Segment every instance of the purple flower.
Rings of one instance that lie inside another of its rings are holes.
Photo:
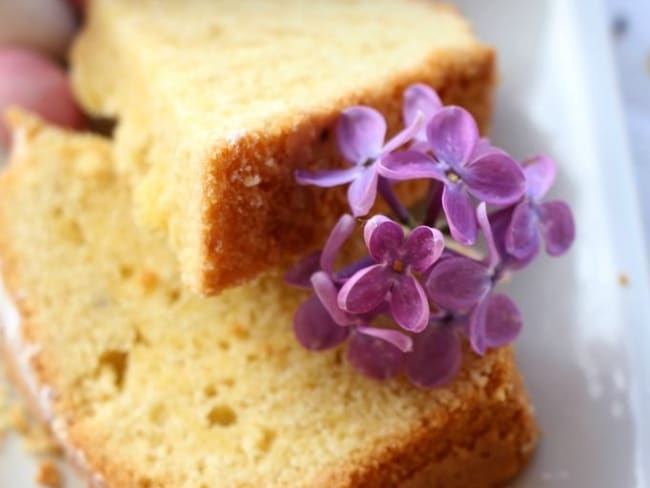
[[[347,352],[347,357],[350,364],[357,370],[366,376],[376,379],[382,380],[390,378],[397,374],[403,367],[405,355],[399,348],[382,338],[361,332],[358,328],[352,335],[349,341]]]
[[[350,337],[348,354],[351,364],[366,375],[379,379],[384,379],[396,373],[402,366],[404,353],[411,351],[413,346],[412,339],[400,331],[373,327],[368,324],[382,310],[374,310],[362,315],[355,316],[340,309],[337,300],[340,285],[346,280],[345,273],[335,273],[334,264],[341,247],[354,231],[356,221],[349,215],[343,215],[333,229],[322,252],[313,253],[305,257],[285,275],[286,281],[295,286],[313,289],[315,293],[300,305],[294,317],[294,333],[299,343],[308,350],[325,350],[338,346]]]
[[[344,214],[337,222],[331,232],[322,251],[317,251],[306,256],[296,263],[293,267],[289,269],[285,275],[285,281],[289,284],[301,288],[311,288],[311,278],[313,274],[320,270],[324,270],[328,275],[334,279],[334,264],[341,248],[354,231],[356,224],[355,219],[348,214]]]
[[[424,331],[416,336],[413,351],[405,357],[405,372],[411,382],[421,387],[432,388],[446,384],[455,376],[460,368],[462,355],[460,338],[457,331],[460,327],[452,321],[446,322],[439,322],[432,320]]]
[[[299,343],[308,350],[323,350],[335,347],[343,342],[351,335],[350,343],[348,347],[348,356],[355,367],[370,376],[384,380],[389,371],[397,370],[402,366],[403,354],[412,350],[413,344],[412,339],[400,331],[369,326],[373,318],[381,312],[379,308],[360,315],[350,314],[339,308],[337,301],[338,287],[324,271],[318,271],[312,276],[311,281],[315,293],[300,305],[294,317],[294,332]],[[381,351],[387,355],[384,366],[380,366],[384,359],[373,357],[370,351]]]
[[[502,151],[493,148],[479,137],[478,128],[471,114],[459,107],[445,107],[436,113],[426,127],[427,140],[434,157],[413,149],[392,153],[381,160],[378,166],[380,175],[396,181],[430,177],[443,183],[442,206],[447,219],[452,237],[463,245],[472,245],[477,239],[477,223],[471,196],[489,204],[502,206],[512,204],[521,198],[525,191],[525,181],[524,174],[519,164]]]
[[[490,214],[489,219],[495,245],[501,260],[501,268],[504,270],[518,270],[524,268],[533,260],[534,255],[527,259],[518,259],[507,252],[505,241],[508,229],[512,219],[512,214],[515,206],[511,206],[499,210]]]
[[[388,154],[408,142],[420,129],[422,118],[417,116],[410,125],[384,144],[387,129],[384,117],[377,111],[369,107],[355,106],[344,110],[339,118],[336,129],[337,140],[340,152],[347,161],[353,165],[349,169],[329,170],[314,173],[300,170],[296,171],[296,180],[303,185],[314,185],[322,187],[332,187],[348,183],[348,201],[354,217],[364,216],[369,212],[375,201],[379,177],[376,163]]]
[[[521,314],[513,301],[507,296],[500,294],[493,294],[494,287],[500,276],[501,270],[501,262],[489,223],[485,203],[481,203],[477,210],[477,219],[486,239],[489,253],[487,262],[479,261],[463,256],[453,256],[441,260],[432,268],[426,283],[428,293],[434,303],[444,309],[459,314],[467,313],[469,317],[467,331],[472,349],[479,354],[484,354],[487,348],[502,346],[511,342],[519,333],[523,324]]]
[[[552,159],[546,156],[538,156],[523,167],[526,178],[526,194],[524,199],[514,207],[510,223],[505,233],[505,247],[508,253],[518,260],[523,261],[529,261],[539,252],[540,244],[539,234],[543,234],[546,244],[546,250],[549,255],[556,256],[563,254],[569,249],[575,237],[575,226],[571,210],[565,202],[556,200],[544,202],[540,201],[546,194],[554,182],[556,175],[556,164]]]
[[[403,118],[405,126],[412,126],[421,115],[426,122],[431,119],[443,106],[439,97],[435,91],[427,85],[420,83],[415,83],[406,88],[403,97],[404,101],[403,108]],[[423,125],[413,137],[414,143],[410,149],[420,149],[426,152],[427,146],[426,130]]]
[[[327,312],[331,321],[326,319],[312,326],[312,333],[329,340],[329,347],[337,345],[346,339],[349,331],[351,336],[348,346],[348,358],[352,366],[367,376],[379,379],[386,379],[395,374],[401,369],[405,353],[410,352],[413,347],[413,342],[410,337],[400,331],[374,327],[368,325],[381,310],[379,307],[364,314],[354,315],[341,310],[337,302],[338,289],[324,272],[318,272],[312,278],[312,283],[320,304]],[[295,326],[296,336],[300,339],[300,332],[308,328],[305,324],[296,322]],[[337,333],[331,330],[336,327],[346,330],[346,333]],[[312,318],[307,317],[302,320],[311,322]],[[309,333],[303,335],[309,337]]]
[[[300,305],[297,310],[294,317],[294,333],[298,341],[305,349],[317,351],[329,349],[340,344],[349,336],[350,328],[339,326],[332,318],[329,313],[322,304],[316,295],[312,295]]]
[[[449,382],[460,370],[463,355],[462,336],[466,336],[473,351],[482,355],[490,348],[500,347],[513,341],[523,328],[521,312],[510,298],[494,291],[504,274],[527,265],[539,252],[543,238],[548,255],[563,254],[575,238],[574,221],[569,207],[562,201],[542,201],[557,175],[554,161],[541,156],[521,166],[506,153],[480,137],[474,118],[460,107],[443,107],[436,92],[424,84],[413,84],[403,92],[403,117],[406,129],[385,143],[387,125],[381,114],[369,107],[355,106],[343,111],[336,126],[337,144],[344,159],[351,164],[348,168],[315,173],[296,171],[297,182],[325,187],[348,184],[348,200],[353,213],[339,218],[322,250],[302,258],[285,276],[287,283],[314,291],[297,309],[294,319],[294,332],[299,343],[309,350],[325,350],[346,344],[348,364],[368,377],[385,380],[403,371],[411,383],[431,389]],[[369,219],[363,228],[368,255],[346,266],[336,266],[340,250],[356,229],[355,217],[367,215],[374,203],[378,192],[403,226],[380,214]],[[412,229],[416,216],[403,206],[391,188],[393,182],[420,178],[431,179],[421,225]],[[469,257],[469,249],[452,246],[445,249],[443,235],[434,226],[443,211],[452,238],[465,246],[474,245],[481,229],[488,250],[484,259]],[[497,207],[488,217],[487,205]]]
[[[388,299],[392,316],[403,329],[414,332],[420,332],[425,328],[429,317],[429,306],[426,293],[412,272],[423,272],[430,268],[440,256],[444,247],[443,235],[437,230],[426,226],[418,226],[405,239],[404,230],[400,225],[384,216],[379,215],[370,219],[364,229],[364,238],[371,257],[375,260],[375,264],[358,271],[343,285],[338,296],[338,303],[341,309],[353,314],[361,314],[369,312]]]

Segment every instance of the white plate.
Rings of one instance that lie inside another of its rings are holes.
[[[633,177],[612,64],[604,9],[600,0],[458,0],[484,39],[499,49],[502,76],[493,134],[494,140],[520,158],[543,150],[558,159],[561,169],[555,194],[573,202],[579,234],[571,254],[559,260],[543,259],[517,277],[509,287],[525,311],[526,329],[519,343],[518,354],[544,435],[534,462],[517,484],[522,487],[621,488],[648,488],[650,484],[650,322],[648,270]],[[35,470],[30,460],[6,448],[0,458],[0,486],[29,487]],[[627,275],[630,284],[625,288],[618,282],[621,274]]]
[[[604,7],[599,0],[497,0],[486,1],[464,0],[458,2],[473,20],[482,38],[497,45],[502,73],[492,138],[521,158],[537,151],[550,152],[560,162],[560,175],[555,194],[571,201],[577,221],[577,242],[568,256],[560,259],[543,259],[516,277],[510,288],[524,311],[527,326],[518,346],[518,356],[544,436],[533,463],[518,485],[527,487],[646,488],[650,482],[650,321],[648,271],[635,183],[623,128],[618,89],[615,82]],[[623,287],[618,281],[622,273],[629,278],[629,286]]]

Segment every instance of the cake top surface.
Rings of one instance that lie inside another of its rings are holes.
[[[509,349],[492,352],[482,359],[469,355],[457,380],[447,387],[435,390],[420,390],[399,379],[383,383],[363,378],[341,360],[341,350],[316,355],[300,349],[291,332],[292,313],[303,295],[284,286],[278,276],[268,275],[212,298],[195,297],[180,287],[175,259],[158,238],[138,229],[131,221],[127,185],[114,171],[107,142],[92,135],[74,135],[43,127],[32,119],[19,117],[20,133],[12,163],[0,180],[0,250],[6,282],[23,315],[22,331],[25,341],[37,344],[39,351],[32,362],[40,377],[53,387],[53,408],[64,413],[72,444],[101,446],[101,456],[88,458],[91,465],[110,462],[122,470],[148,474],[153,481],[165,480],[167,486],[209,486],[218,478],[224,486],[257,486],[272,479],[277,486],[312,484],[333,472],[350,473],[367,459],[405,444],[423,427],[443,426],[451,413],[491,395],[504,395],[513,384],[501,383],[512,368]]]
[[[418,68],[436,50],[471,48],[478,44],[465,21],[451,8],[415,0],[335,0],[323,2],[245,0],[240,2],[224,0],[209,2],[198,0],[165,2],[164,10],[157,1],[99,0],[90,5],[88,43],[92,43],[92,31],[112,30],[115,41],[128,44],[128,48],[120,49],[116,65],[122,63],[130,69],[125,74],[130,86],[111,94],[89,92],[84,82],[84,73],[78,73],[77,92],[87,106],[107,115],[149,106],[160,118],[159,124],[175,123],[176,144],[187,151],[203,150],[216,141],[224,144],[233,143],[248,131],[268,131],[288,123],[296,123],[307,114],[334,105],[342,97],[349,97],[379,83],[387,83],[399,73]],[[128,98],[144,94],[149,95],[147,100]],[[72,69],[87,69],[76,65]]]

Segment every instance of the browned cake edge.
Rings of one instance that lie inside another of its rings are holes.
[[[202,215],[200,221],[200,269],[183,268],[184,282],[197,292],[208,295],[217,293],[226,287],[243,283],[263,270],[286,263],[288,258],[318,247],[337,218],[348,210],[344,188],[326,189],[298,186],[293,179],[296,168],[321,169],[344,164],[338,153],[333,135],[333,127],[341,110],[348,106],[362,104],[374,107],[386,116],[389,133],[394,133],[401,127],[402,95],[405,88],[416,81],[434,86],[445,103],[463,106],[475,116],[483,133],[488,129],[496,74],[494,49],[478,44],[463,49],[432,52],[424,64],[410,72],[400,73],[380,89],[376,87],[339,99],[334,106],[324,107],[320,113],[296,117],[295,123],[280,128],[271,128],[264,134],[251,132],[227,147],[215,148],[211,158],[204,163]],[[402,196],[407,203],[423,193],[411,184],[402,185]],[[187,236],[187,243],[192,246],[196,241],[193,236]]]

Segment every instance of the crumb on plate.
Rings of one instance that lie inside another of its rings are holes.
[[[50,460],[44,460],[39,465],[35,480],[40,485],[53,488],[58,488],[62,486],[61,474],[56,464]]]
[[[626,287],[629,285],[630,281],[629,277],[626,273],[622,272],[618,274],[618,282],[621,287]]]

